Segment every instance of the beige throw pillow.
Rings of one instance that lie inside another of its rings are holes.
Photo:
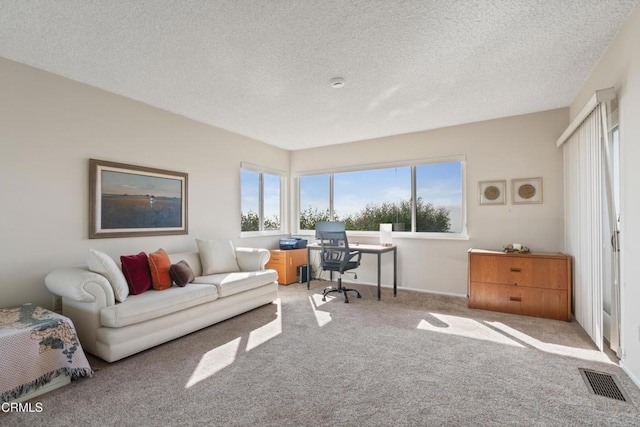
[[[116,301],[124,302],[129,294],[129,288],[125,277],[121,269],[117,265],[113,259],[106,254],[89,248],[89,253],[87,256],[87,263],[89,270],[102,275],[107,278],[113,289]]]
[[[237,261],[235,251],[233,244],[230,240],[202,240],[196,239],[203,272],[203,275],[209,275],[221,273],[235,272],[240,271]]]

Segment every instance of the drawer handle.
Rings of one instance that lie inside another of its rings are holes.
[[[522,271],[521,268],[510,268],[510,271],[513,272],[518,272],[518,273]]]
[[[514,297],[510,296],[509,299],[511,301],[520,302],[522,301],[521,297]]]

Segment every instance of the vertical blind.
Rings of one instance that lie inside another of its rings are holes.
[[[565,205],[565,250],[573,256],[574,264],[573,273],[574,281],[574,316],[600,349],[603,345],[602,294],[603,280],[602,261],[604,240],[603,235],[603,207],[602,168],[603,160],[601,138],[601,124],[602,104],[598,104],[563,146]]]

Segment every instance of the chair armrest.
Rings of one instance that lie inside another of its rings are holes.
[[[265,267],[270,258],[270,250],[259,248],[240,248],[236,248],[236,258],[241,271],[245,272],[265,270]]]
[[[81,268],[64,268],[52,271],[45,277],[45,285],[49,291],[64,298],[80,302],[85,302],[106,301],[107,306],[115,304],[115,298],[113,290],[109,282],[104,276]]]
[[[348,260],[350,261],[355,257],[357,256],[357,263],[360,264],[362,253],[359,251],[350,251],[349,253]]]

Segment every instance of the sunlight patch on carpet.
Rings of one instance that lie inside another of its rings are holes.
[[[186,385],[185,388],[189,388],[206,379],[216,374],[216,373],[229,366],[235,361],[241,341],[241,336],[208,352],[204,354],[191,376]]]
[[[247,352],[274,338],[282,333],[281,302],[279,298],[276,302],[277,306],[276,319],[263,326],[260,327],[250,332],[246,349]]]
[[[524,333],[510,327],[500,322],[485,322],[489,325],[501,331],[526,345],[548,353],[577,358],[589,361],[593,361],[611,364],[613,363],[604,352],[599,351],[597,348],[580,348],[550,343],[543,342]]]
[[[429,313],[428,318],[420,321],[416,329],[440,333],[453,335],[488,341],[519,347],[525,347],[512,339],[486,326],[474,319],[467,318],[436,313]]]
[[[314,294],[309,297],[309,301],[313,312],[319,327],[322,327],[332,321],[331,314],[327,312],[316,309],[320,306],[329,302],[336,297],[328,296],[326,297],[327,301],[322,301],[322,295],[318,294]]]

